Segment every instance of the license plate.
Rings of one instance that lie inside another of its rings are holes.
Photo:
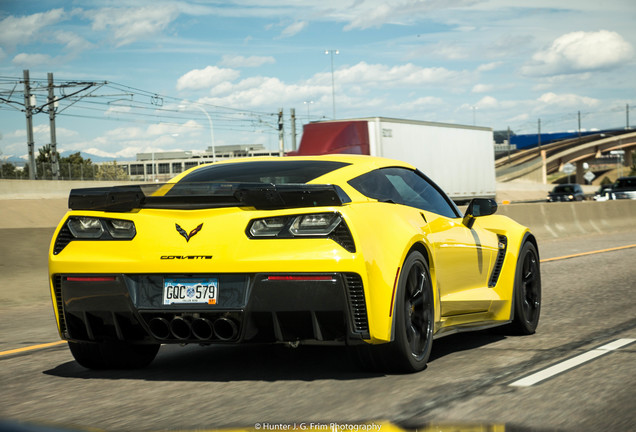
[[[213,305],[217,304],[218,288],[218,279],[214,278],[203,278],[201,279],[164,279],[163,302],[164,305],[179,304],[206,304]]]

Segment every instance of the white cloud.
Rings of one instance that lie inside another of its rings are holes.
[[[587,32],[579,31],[566,34],[561,36],[555,40],[550,47],[533,55],[532,61],[522,68],[522,72],[527,75],[536,75],[540,76],[578,73],[587,71],[604,70],[617,67],[632,59],[634,55],[634,48],[616,32],[603,30],[595,32]]]
[[[188,72],[179,78],[176,85],[177,90],[183,90],[188,89],[195,90],[214,87],[216,85],[226,81],[231,81],[236,79],[240,76],[240,72],[232,69],[219,68],[215,66],[208,66],[204,69],[195,69]]]
[[[449,42],[440,42],[432,46],[425,48],[433,54],[444,58],[452,60],[456,60],[466,58],[470,55],[469,54],[464,47],[456,43],[448,41]]]
[[[477,102],[476,106],[481,109],[491,109],[496,108],[499,106],[499,102],[494,97],[488,96],[486,96]]]
[[[283,38],[290,37],[295,35],[299,33],[308,25],[308,21],[298,21],[286,27],[281,33],[280,37]]]
[[[105,8],[86,12],[84,15],[93,21],[92,29],[98,31],[111,30],[117,47],[129,44],[141,39],[147,39],[161,33],[167,28],[169,24],[177,18],[179,14],[179,9],[176,5],[166,4],[137,8]]]
[[[600,105],[600,100],[583,96],[579,96],[574,94],[557,94],[550,92],[542,95],[537,100],[544,106],[549,106],[552,108],[579,108],[583,106],[588,107],[594,107]]]
[[[0,21],[0,44],[10,47],[11,50],[17,45],[29,43],[36,39],[40,39],[45,33],[42,29],[46,27],[57,23],[61,21],[66,17],[62,8],[20,17],[9,16]]]
[[[106,110],[104,114],[105,116],[116,115],[124,113],[129,113],[133,109],[129,106],[113,105]]]
[[[392,5],[387,2],[378,3],[366,2],[360,2],[353,6],[358,10],[358,15],[350,17],[350,22],[345,26],[345,30],[360,29],[364,29],[381,26],[389,21],[393,11]]]
[[[495,87],[494,85],[488,84],[477,84],[472,88],[471,92],[474,93],[484,93],[491,92]]]
[[[293,84],[286,84],[277,78],[269,77],[252,77],[235,84],[223,83],[223,93],[217,90],[213,93],[216,97],[210,99],[204,98],[202,102],[228,106],[256,107],[263,106],[271,106],[273,100],[280,104],[311,98],[313,94],[330,92],[331,87],[326,87],[319,93],[317,86],[313,86]]]
[[[503,62],[490,62],[492,63],[483,64],[479,66],[478,65],[477,71],[480,72],[484,72],[493,70],[500,66]]]
[[[414,110],[443,105],[444,101],[438,97],[427,96],[425,97],[420,97],[414,100],[402,104],[395,108],[402,110]]]
[[[27,67],[27,68],[40,66],[43,65],[49,65],[54,62],[51,56],[44,54],[34,54],[20,53],[15,56],[12,61],[13,64],[23,67]]]
[[[224,55],[221,60],[220,65],[232,68],[247,67],[257,67],[261,66],[265,64],[271,64],[275,63],[274,57],[270,56],[252,56],[246,57],[238,55]]]
[[[54,35],[54,39],[58,42],[65,45],[65,48],[72,53],[76,53],[88,50],[94,47],[94,45],[83,38],[73,33],[65,31],[57,31]]]
[[[437,84],[455,86],[466,81],[470,73],[453,71],[442,67],[425,68],[409,63],[392,67],[380,64],[369,65],[365,62],[361,62],[351,67],[339,69],[335,74],[337,84],[381,83],[385,86],[393,87]],[[321,74],[316,77],[321,76],[330,80],[330,74]]]

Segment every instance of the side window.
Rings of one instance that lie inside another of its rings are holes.
[[[406,168],[386,168],[370,172],[354,179],[349,182],[353,187],[366,196],[382,201],[388,201],[413,207],[439,214],[446,217],[453,218],[459,217],[459,213],[454,206],[433,183],[417,172],[407,169]]]

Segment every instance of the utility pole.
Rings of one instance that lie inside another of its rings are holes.
[[[629,104],[626,104],[626,129],[628,130],[630,129],[629,118]]]
[[[296,137],[296,123],[295,108],[291,108],[290,112],[291,114],[291,131],[292,149],[293,151],[297,150]]]
[[[578,136],[580,140],[581,134],[581,115],[580,111],[577,112],[578,122]]]
[[[278,114],[278,120],[279,142],[279,153],[281,157],[284,156],[284,139],[283,118],[283,108],[280,108]]]
[[[48,73],[48,109],[50,125],[51,153],[51,162],[52,178],[55,180],[59,180],[59,169],[57,153],[56,134],[55,119],[56,107],[57,103],[54,94],[54,86],[53,73]]]
[[[30,85],[29,70],[23,70],[24,86],[24,102],[26,116],[27,140],[29,163],[29,179],[34,181],[37,177],[37,167],[35,166],[34,143],[32,117],[33,113],[32,112],[33,105],[31,99],[31,90]]]

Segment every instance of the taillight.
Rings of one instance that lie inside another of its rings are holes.
[[[67,221],[67,225],[73,237],[80,239],[99,239],[105,231],[99,218],[89,217],[72,217]]]
[[[251,220],[247,231],[252,238],[269,237],[324,237],[329,236],[342,221],[342,216],[338,213],[322,213],[299,215],[271,217]]]
[[[70,216],[60,230],[56,239],[53,250],[54,255],[58,254],[71,242],[75,240],[132,240],[136,234],[136,229],[133,221],[118,219],[104,218],[84,216]]]
[[[127,220],[104,218],[81,216],[72,216],[67,220],[66,224],[72,236],[76,239],[81,239],[88,240],[92,239],[109,240],[131,240],[136,234],[134,222]]]
[[[329,213],[318,213],[261,218],[250,221],[246,230],[248,237],[254,239],[269,239],[276,238],[280,239],[289,238],[329,238],[339,244],[348,251],[354,253],[356,249],[351,233],[341,214],[337,212],[331,212]]]

